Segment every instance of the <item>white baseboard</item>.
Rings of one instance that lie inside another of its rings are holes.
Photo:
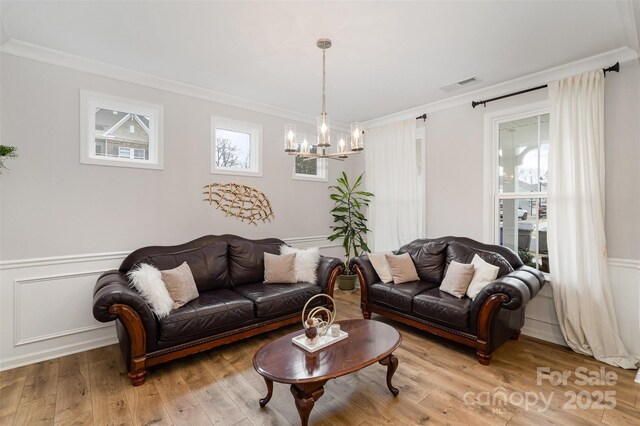
[[[83,341],[69,345],[52,347],[51,349],[30,353],[26,355],[9,358],[3,358],[0,362],[0,371],[11,369],[60,357],[118,343],[118,339],[115,335],[115,328],[112,336]]]

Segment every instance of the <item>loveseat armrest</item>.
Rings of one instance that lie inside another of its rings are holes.
[[[362,256],[352,258],[349,263],[349,270],[357,274],[359,273],[360,285],[363,286],[369,287],[380,280],[367,254]],[[364,279],[364,282],[361,280]]]
[[[476,313],[481,310],[483,305],[494,295],[502,295],[506,296],[501,301],[500,306],[505,309],[514,310],[521,308],[530,300],[530,293],[529,289],[525,283],[519,279],[514,277],[510,273],[503,276],[492,282],[483,288],[473,300],[471,309],[472,313]]]
[[[322,288],[322,292],[331,296],[333,295],[333,288],[338,275],[344,271],[344,264],[339,258],[321,256],[317,269],[317,283]]]
[[[118,308],[123,305],[129,308],[140,318],[141,324],[146,336],[146,341],[154,341],[157,337],[157,319],[150,307],[138,292],[129,286],[129,282],[126,276],[118,270],[113,270],[104,273],[98,279],[94,287],[93,306],[93,314],[95,319],[101,322],[108,322],[116,320],[120,316],[121,310]]]

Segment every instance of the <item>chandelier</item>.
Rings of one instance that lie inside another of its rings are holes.
[[[364,149],[363,136],[364,133],[358,123],[351,123],[351,130],[349,135],[342,133],[338,133],[333,141],[336,142],[336,152],[329,151],[332,145],[332,140],[329,120],[326,110],[326,98],[325,94],[326,78],[326,68],[325,57],[326,49],[330,48],[332,44],[331,40],[326,38],[317,39],[317,47],[322,50],[323,77],[322,78],[322,111],[320,115],[317,119],[317,131],[314,144],[311,138],[305,133],[297,134],[295,124],[290,123],[285,125],[284,136],[285,152],[291,155],[306,159],[323,158],[343,159]]]

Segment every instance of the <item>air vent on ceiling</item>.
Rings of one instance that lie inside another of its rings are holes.
[[[445,92],[451,92],[457,90],[461,88],[478,82],[479,81],[474,75],[473,77],[467,78],[451,84],[442,87],[439,89]]]

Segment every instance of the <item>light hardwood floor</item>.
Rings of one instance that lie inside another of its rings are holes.
[[[562,347],[522,336],[520,342],[509,341],[495,353],[490,366],[480,366],[472,350],[374,315],[372,320],[388,322],[396,326],[403,335],[403,344],[395,353],[400,361],[393,384],[401,390],[398,397],[391,396],[385,384],[386,367],[377,365],[327,383],[325,393],[312,410],[310,423],[316,425],[444,424],[505,424],[514,425],[579,424],[640,425],[640,385],[633,383],[635,372],[612,368]],[[274,338],[300,328],[296,325],[160,366],[150,372],[144,386],[131,387],[117,345],[109,346],[0,373],[0,424],[111,425],[211,425],[300,424],[288,386],[275,383],[273,398],[264,410],[259,407],[258,400],[266,394],[265,383],[252,367],[252,357],[257,349]],[[574,372],[565,385],[553,386],[545,379],[539,386],[536,382],[537,367],[548,367],[553,371],[574,371],[578,366],[597,372],[602,367],[617,374],[617,385],[578,386]],[[336,294],[340,319],[360,318],[359,294]],[[572,409],[567,406],[596,402],[604,391],[615,391],[615,408]],[[572,395],[587,391],[574,402]]]

